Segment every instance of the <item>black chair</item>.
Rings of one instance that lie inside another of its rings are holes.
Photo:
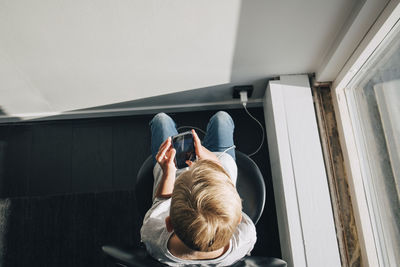
[[[266,196],[265,184],[261,173],[257,165],[246,155],[236,150],[236,161],[238,169],[238,175],[236,187],[243,201],[243,210],[253,221],[256,224],[261,217],[264,207]],[[144,266],[165,266],[152,258],[148,255],[144,247],[134,249],[112,246],[102,246],[103,252],[115,263],[121,266],[141,267]],[[152,203],[153,173],[153,160],[151,155],[143,164],[138,173],[136,184],[136,191],[137,199],[141,200],[138,209],[142,219]],[[265,257],[247,256],[233,266],[237,267],[254,266],[261,266],[282,267],[286,266],[286,262],[279,259]]]

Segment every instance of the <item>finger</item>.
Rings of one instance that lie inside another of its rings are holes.
[[[172,163],[174,161],[176,153],[176,150],[173,148],[168,151],[169,153],[167,157],[168,157],[168,163]]]
[[[161,162],[165,156],[165,152],[161,151],[159,151],[156,156],[156,161],[160,163],[161,163]]]
[[[191,131],[193,135],[194,140],[196,141],[196,139],[199,140],[199,138],[195,130],[193,128]]]
[[[187,159],[185,163],[190,167],[193,163],[192,161],[188,160]]]
[[[167,145],[168,147],[171,142],[171,137],[168,137],[160,146],[159,151],[163,150]]]
[[[200,150],[202,146],[201,147],[201,142],[195,130],[193,129],[192,128],[193,140],[194,138],[195,151],[198,156],[200,154]]]
[[[159,151],[159,153],[165,149],[165,147],[169,146],[171,141],[171,137],[169,137],[160,145],[159,149],[158,153]]]
[[[157,162],[161,162],[165,156],[166,154],[166,153],[170,147],[171,144],[170,144],[168,140],[170,139],[167,139],[167,143],[164,146],[160,147],[160,151],[157,153],[156,158]]]
[[[157,154],[156,159],[157,162],[161,164],[165,156],[165,154],[159,153],[161,154]]]

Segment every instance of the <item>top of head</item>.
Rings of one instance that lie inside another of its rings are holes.
[[[187,171],[183,173],[176,179],[174,189],[172,196],[170,212],[171,221],[175,234],[190,248],[197,251],[212,251],[218,249],[227,245],[241,219],[242,204],[238,193],[227,172],[218,164],[209,160],[199,160]]]

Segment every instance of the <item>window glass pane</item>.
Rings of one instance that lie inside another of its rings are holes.
[[[377,252],[381,266],[400,266],[400,151],[400,34],[397,26],[375,52],[347,87],[345,92],[354,131],[363,180],[369,211],[370,218],[372,222],[375,244],[377,248]]]

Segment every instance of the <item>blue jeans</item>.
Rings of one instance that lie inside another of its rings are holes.
[[[234,123],[230,115],[222,110],[212,116],[207,126],[206,134],[202,143],[204,147],[213,152],[222,152],[234,145],[233,139]],[[157,113],[149,124],[151,129],[151,148],[154,164],[156,163],[155,158],[161,144],[170,136],[178,135],[175,122],[166,113]],[[226,152],[235,159],[235,149],[231,148]]]

